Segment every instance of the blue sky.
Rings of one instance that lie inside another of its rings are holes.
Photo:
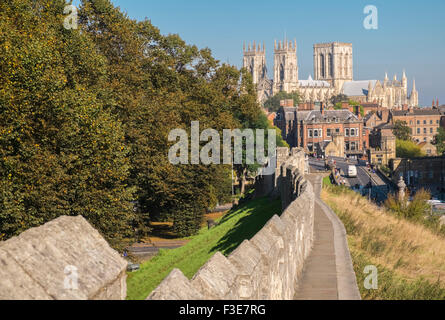
[[[275,1],[253,0],[161,0],[111,0],[115,5],[120,7],[132,18],[139,20],[147,18],[165,34],[177,33],[186,41],[199,47],[209,47],[217,59],[240,67],[242,63],[242,49],[243,41],[264,41],[266,45],[269,73],[272,78],[273,58],[273,44],[275,39],[280,40],[286,35],[288,39],[296,39],[298,44],[299,72],[300,79],[307,79],[308,75],[313,73],[313,51],[312,47],[314,43],[338,41],[353,43],[354,55],[354,80],[383,79],[386,71],[391,79],[396,72],[400,80],[404,68],[410,81],[409,90],[414,76],[422,105],[430,106],[433,99],[437,97],[445,105],[445,18],[445,1],[441,0],[384,0],[351,0],[335,1],[329,0],[307,1],[287,0]],[[379,30],[367,30],[362,26],[366,15],[362,12],[367,4],[378,7],[379,21]]]

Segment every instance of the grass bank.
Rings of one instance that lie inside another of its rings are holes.
[[[192,278],[197,271],[218,251],[227,256],[241,244],[244,240],[252,238],[270,219],[273,215],[281,213],[281,201],[271,201],[268,197],[249,201],[249,202],[230,212],[220,220],[220,225],[210,230],[202,229],[199,234],[191,238],[191,241],[183,247],[172,250],[163,250],[155,257],[142,265],[140,271],[128,274],[127,285],[127,300],[144,300],[151,293],[174,268],[180,269],[188,278]]]
[[[322,198],[336,213],[343,222],[347,230],[349,245],[360,291],[363,299],[404,300],[419,300],[445,299],[445,238],[430,230],[426,227],[395,216],[385,209],[377,206],[349,189],[325,185],[322,192]],[[364,286],[365,279],[368,275],[364,273],[364,268],[369,265],[377,266],[379,279],[377,290],[367,290]]]

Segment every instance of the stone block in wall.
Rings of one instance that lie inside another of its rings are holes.
[[[249,240],[245,240],[228,258],[230,263],[236,267],[238,271],[238,275],[235,281],[235,288],[237,299],[246,300],[259,300],[259,285],[262,280],[262,275],[263,269],[261,253],[258,248],[250,244]]]
[[[202,293],[205,299],[214,300],[231,300],[237,298],[234,285],[238,274],[236,267],[231,264],[227,258],[220,253],[218,251],[196,274],[191,281],[193,286]]]
[[[262,280],[260,284],[260,291],[259,293],[260,299],[267,300],[279,300],[283,299],[283,288],[285,279],[284,275],[286,274],[285,245],[282,235],[280,233],[283,227],[278,216],[274,216],[259,233],[252,238],[251,243],[255,245],[261,252],[262,256],[262,265],[264,266],[262,274]]]
[[[151,294],[146,300],[203,300],[204,296],[198,291],[184,275],[179,269],[174,269],[169,275]]]
[[[40,227],[31,229],[14,238],[0,244],[0,299],[37,299],[76,300],[99,299],[104,298],[114,300],[126,299],[126,272],[127,263],[102,237],[84,218],[80,217],[61,217]]]

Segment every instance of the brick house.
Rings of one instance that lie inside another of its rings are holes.
[[[340,134],[344,136],[344,151],[346,156],[352,156],[363,157],[369,144],[369,131],[364,129],[363,120],[348,110],[325,110],[322,106],[320,110],[304,111],[300,111],[296,108],[286,108],[282,107],[277,113],[275,121],[275,125],[282,130],[283,139],[287,141],[291,147],[299,147],[304,148],[306,152],[320,155],[324,155],[326,146],[332,141],[332,136]]]
[[[392,111],[390,116],[390,120],[393,124],[397,121],[402,121],[406,123],[411,129],[411,136],[413,140],[419,143],[422,142],[432,142],[437,134],[439,128],[441,124],[441,120],[442,116],[438,108],[434,108],[412,108],[408,110],[396,111]]]

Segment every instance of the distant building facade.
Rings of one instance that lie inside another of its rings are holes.
[[[395,159],[397,150],[396,149],[396,138],[393,132],[394,127],[389,124],[381,124],[373,129],[372,133],[370,135],[370,147],[368,151],[369,159],[370,163],[376,165],[381,165],[388,166],[391,159]]]
[[[397,121],[401,121],[406,123],[411,129],[411,138],[418,143],[423,142],[432,142],[437,134],[441,123],[442,116],[439,109],[431,108],[411,108],[408,110],[392,111],[390,116],[390,120],[393,124]]]
[[[445,200],[444,195],[445,197],[445,156],[440,157],[430,157],[410,159],[401,159],[397,158],[390,161],[390,168],[392,172],[392,179],[396,184],[400,177],[403,177],[407,185],[412,190],[418,190],[422,188],[430,191],[433,195],[440,196]]]
[[[437,156],[437,150],[436,146],[429,142],[422,142],[418,144],[418,145],[423,153],[427,155],[428,156]]]

